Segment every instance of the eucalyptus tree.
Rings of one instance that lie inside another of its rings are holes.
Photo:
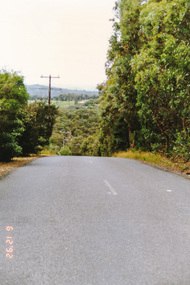
[[[135,139],[140,128],[138,117],[137,96],[137,92],[134,81],[135,76],[131,66],[131,61],[136,54],[137,54],[140,47],[140,32],[139,17],[142,6],[140,0],[122,0],[117,2],[115,7],[116,17],[113,24],[114,32],[110,40],[110,46],[108,53],[106,67],[107,80],[101,92],[101,106],[100,110],[101,114],[101,127],[100,140],[103,152],[103,154],[107,154],[103,149],[108,149],[107,155],[113,153],[113,152],[122,148],[134,147],[136,142]],[[122,127],[123,132],[118,132],[118,126]]]
[[[138,95],[137,99],[140,110],[140,114],[144,129],[148,136],[153,130],[157,135],[157,143],[159,147],[165,146],[167,153],[173,149],[181,151],[185,148],[186,153],[190,153],[190,138],[190,79],[190,47],[189,43],[190,33],[190,5],[188,0],[165,0],[159,1],[153,0],[149,0],[147,4],[143,5],[139,20],[141,29],[141,37],[143,37],[143,43],[141,48],[139,54],[135,55],[132,61],[132,66],[133,70],[136,75],[135,79]],[[146,127],[151,120],[154,124],[152,130]],[[186,146],[184,143],[186,140]]]

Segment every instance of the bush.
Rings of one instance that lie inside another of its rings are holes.
[[[59,155],[64,156],[71,156],[72,154],[72,153],[69,147],[67,146],[65,146],[61,148],[59,152]]]
[[[190,160],[190,129],[188,129],[187,132],[183,131],[181,133],[177,133],[176,135],[176,139],[174,148],[172,149],[174,150],[174,154],[176,157],[180,157],[186,162]]]
[[[16,139],[16,135],[12,134],[8,133],[0,133],[0,161],[5,162],[10,162],[13,157],[21,154],[22,150],[22,149],[18,144]]]

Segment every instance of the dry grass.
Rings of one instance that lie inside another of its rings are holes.
[[[55,152],[56,151],[46,149],[44,148],[39,154],[39,156],[53,156],[58,154]]]
[[[12,158],[14,159],[12,161],[8,163],[2,162],[0,162],[0,178],[14,170],[16,168],[22,166],[35,159],[37,158],[35,157],[20,157],[16,158]]]
[[[119,152],[114,154],[114,157],[126,158],[139,160],[160,168],[166,170],[180,173],[186,176],[187,178],[190,177],[190,162],[185,162],[175,159],[175,160],[159,154],[157,154],[146,152],[133,150],[129,150],[126,152]]]

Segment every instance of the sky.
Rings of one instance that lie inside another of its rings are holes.
[[[42,79],[40,75],[47,76],[60,76],[60,79],[52,79],[52,86],[66,88],[71,88],[91,90],[95,90],[97,85],[106,79],[105,72],[105,68],[106,56],[109,45],[109,40],[113,32],[112,25],[114,23],[108,20],[114,18],[114,13],[113,9],[115,0],[0,0],[0,35],[1,39],[0,52],[0,69],[5,69],[20,72],[19,74],[24,76],[24,84],[39,84],[48,85],[48,79]]]

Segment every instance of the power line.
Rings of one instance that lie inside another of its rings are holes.
[[[48,99],[48,103],[50,107],[51,97],[51,90],[53,89],[60,90],[62,89],[55,88],[51,88],[51,79],[54,78],[60,78],[60,76],[55,77],[50,75],[49,76],[45,76],[41,75],[41,78],[49,78],[49,86]]]

